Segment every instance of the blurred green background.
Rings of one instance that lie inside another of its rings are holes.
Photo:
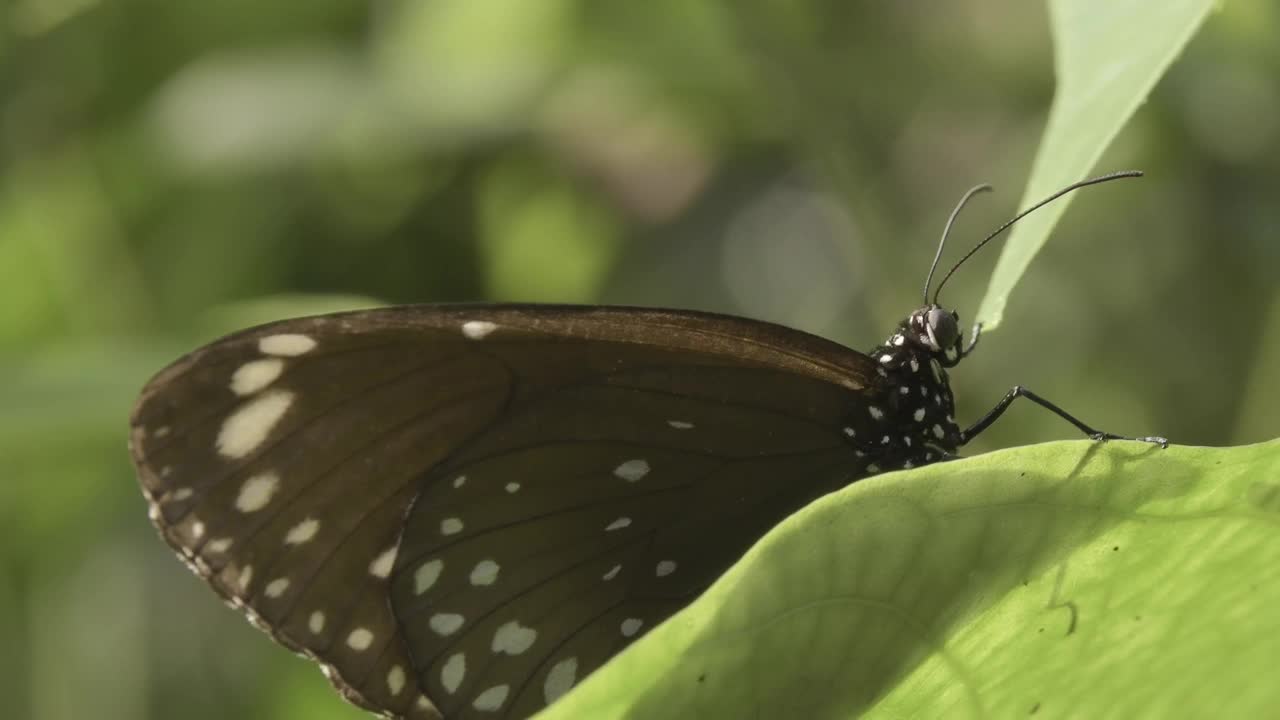
[[[622,303],[700,308],[783,322],[866,350],[915,305],[941,224],[961,192],[979,181],[997,185],[961,219],[951,258],[1013,212],[1053,95],[1052,56],[1044,5],[1013,0],[875,3],[822,0],[346,2],[12,0],[0,7],[0,560],[0,716],[7,718],[355,718],[310,663],[291,657],[226,608],[154,538],[125,451],[128,409],[144,380],[176,356],[223,333],[265,319],[385,302],[500,300]],[[1003,325],[953,377],[963,418],[974,418],[1014,383],[1024,383],[1096,424],[1120,432],[1158,432],[1186,444],[1236,444],[1274,438],[1280,429],[1275,387],[1280,381],[1280,202],[1280,6],[1266,0],[1224,2],[1097,168],[1144,168],[1149,177],[1083,192],[1019,286]],[[1018,406],[971,451],[1074,436],[1059,419]],[[980,256],[950,283],[943,301],[972,317],[995,251]]]

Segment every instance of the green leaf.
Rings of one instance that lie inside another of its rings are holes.
[[[1201,24],[1214,4],[1212,0],[1171,0],[1162,3],[1145,0],[1050,0],[1051,27],[1055,40],[1055,57],[1058,85],[1046,128],[1021,204],[1024,208],[1085,176]],[[1068,196],[1018,222],[1003,249],[976,317],[987,331],[999,325],[1008,296],[1071,200]]]
[[[1280,442],[1222,449],[1076,441],[1031,446],[872,478],[828,496],[788,519],[763,539],[698,601],[653,631],[539,717],[543,718],[798,717],[1017,717],[1041,711],[1048,717],[1267,717],[1280,702],[1273,669],[1280,665],[1280,615]]]

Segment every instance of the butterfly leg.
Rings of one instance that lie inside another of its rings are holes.
[[[964,445],[982,432],[1003,414],[1013,401],[1019,397],[1024,397],[1049,410],[1070,423],[1095,440],[1130,440],[1157,444],[1166,449],[1169,441],[1165,438],[1156,436],[1144,437],[1130,437],[1099,431],[1087,425],[1055,404],[1020,385],[1013,387],[991,410],[961,434],[960,445]]]

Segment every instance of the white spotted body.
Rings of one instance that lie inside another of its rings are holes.
[[[865,471],[873,472],[916,467],[952,457],[961,443],[961,429],[955,422],[954,400],[945,367],[954,365],[963,357],[958,346],[958,336],[946,338],[947,344],[940,344],[936,328],[931,329],[930,316],[937,323],[943,310],[931,304],[911,314],[885,342],[871,350],[869,355],[877,359],[884,372],[878,392],[872,395],[865,410],[850,410],[849,426],[846,430],[847,441],[861,452]]]

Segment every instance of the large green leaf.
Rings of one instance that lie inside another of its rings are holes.
[[[1214,4],[1213,0],[1050,0],[1051,24],[1054,37],[1057,89],[1046,128],[1021,205],[1025,207],[1061,188],[1084,177],[1202,23]],[[989,331],[1000,323],[1007,298],[1071,200],[1069,196],[1019,222],[1004,247],[976,317]]]
[[[699,600],[645,637],[539,717],[554,718],[789,717],[1018,717],[1264,717],[1280,705],[1274,671],[1280,662],[1280,442],[1224,449],[1076,441],[1026,447],[869,479],[812,504],[772,531]]]

